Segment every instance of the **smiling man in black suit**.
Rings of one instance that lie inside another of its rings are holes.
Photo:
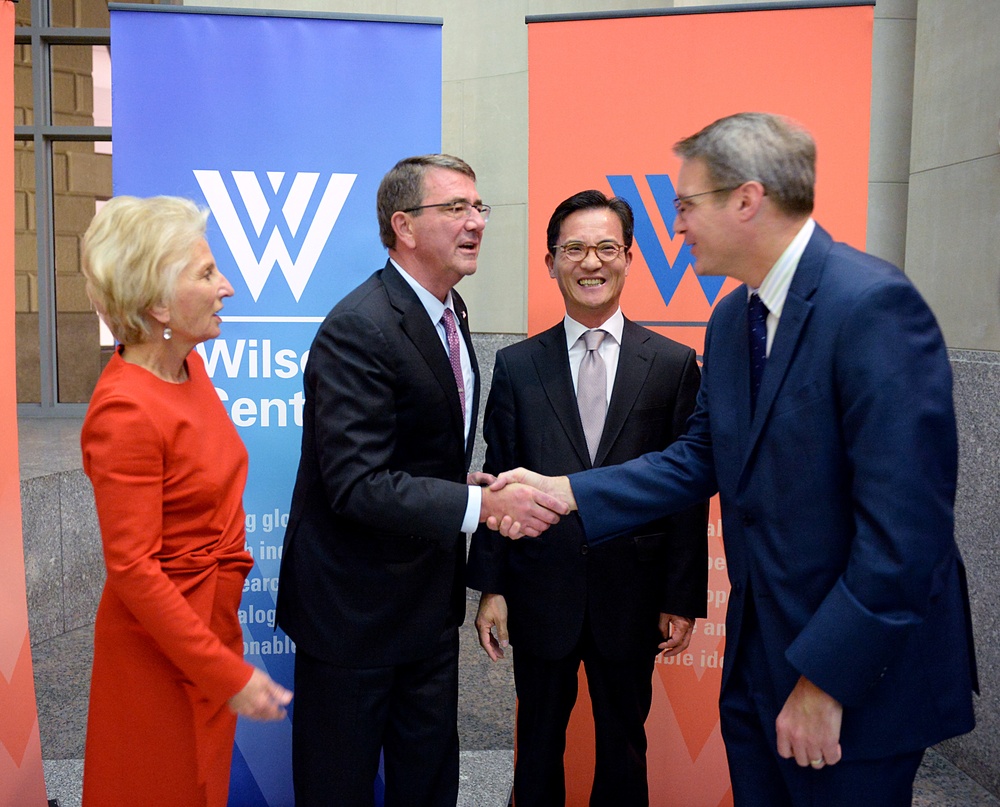
[[[509,497],[479,486],[480,476],[467,477],[473,447],[480,381],[464,303],[452,287],[476,270],[480,244],[490,211],[477,194],[474,171],[461,159],[441,154],[403,159],[381,180],[377,202],[381,240],[389,251],[389,262],[334,307],[315,336],[306,370],[302,449],[281,564],[277,622],[296,643],[293,778],[298,807],[372,804],[380,747],[385,753],[385,807],[454,807],[458,789],[457,680],[458,633],[465,611],[465,537],[481,520],[504,513],[522,513],[534,535],[559,518],[545,506],[564,510],[557,501],[523,485]]]
[[[593,705],[597,752],[591,807],[648,805],[645,722],[651,704],[653,664],[660,645],[672,656],[687,647],[695,617],[705,615],[707,578],[706,508],[700,505],[671,518],[655,521],[602,544],[588,541],[578,517],[567,517],[537,540],[512,542],[482,527],[472,540],[469,584],[483,592],[476,622],[483,648],[494,660],[503,654],[509,631],[518,699],[514,794],[518,807],[562,805],[565,799],[563,760],[567,723],[577,696],[578,667],[583,662]],[[634,324],[623,316],[619,302],[632,257],[633,215],[627,202],[592,189],[571,196],[557,207],[548,224],[546,264],[564,298],[567,316],[552,329],[498,353],[485,419],[486,471],[495,472],[521,465],[555,476],[622,462],[649,451],[663,449],[681,433],[694,406],[700,375],[694,350]]]

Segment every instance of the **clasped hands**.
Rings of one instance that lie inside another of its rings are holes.
[[[485,522],[489,528],[509,538],[537,537],[550,526],[558,522],[560,517],[576,509],[576,502],[567,476],[547,477],[522,468],[518,468],[502,473],[497,477],[484,473],[473,473],[469,475],[468,484],[484,486],[480,519],[480,523]]]

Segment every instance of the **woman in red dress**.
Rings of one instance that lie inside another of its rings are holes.
[[[85,757],[83,800],[84,807],[225,807],[237,713],[261,720],[281,719],[292,694],[242,659],[242,633],[237,614],[243,583],[254,561],[245,550],[243,498],[248,456],[193,346],[220,334],[219,310],[234,290],[216,266],[204,236],[207,213],[183,199],[118,197],[107,202],[93,221],[84,239],[84,267],[89,298],[120,344],[95,387],[81,435],[84,469],[93,484],[108,576],[96,617],[93,667]]]

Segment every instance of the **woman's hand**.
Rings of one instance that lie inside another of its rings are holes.
[[[228,702],[230,708],[237,714],[259,721],[276,721],[284,718],[286,714],[285,706],[290,702],[293,696],[291,692],[275,682],[262,670],[255,668],[249,681],[238,693],[230,698]]]

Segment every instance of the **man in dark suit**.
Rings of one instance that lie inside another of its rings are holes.
[[[706,612],[707,564],[706,508],[702,505],[671,518],[661,518],[604,543],[588,542],[578,517],[565,518],[536,541],[512,542],[483,526],[473,537],[469,560],[469,585],[483,591],[476,622],[483,648],[494,661],[502,655],[510,633],[518,707],[514,796],[517,807],[554,807],[565,802],[563,758],[568,720],[577,696],[578,665],[584,664],[593,707],[597,751],[591,805],[648,805],[645,721],[651,705],[653,664],[661,642],[670,656],[687,648],[695,618]],[[627,201],[592,190],[572,195],[556,208],[548,224],[546,264],[564,298],[567,316],[552,329],[498,352],[484,424],[487,452],[484,470],[495,473],[521,464],[547,474],[563,474],[624,461],[667,446],[681,433],[694,405],[700,377],[694,350],[640,327],[623,316],[619,302],[632,257],[633,217]],[[586,407],[588,336],[599,333],[598,417],[591,432]]]
[[[731,592],[720,708],[736,807],[867,805],[902,807],[911,803],[912,783],[926,747],[974,727],[971,692],[977,687],[964,569],[954,538],[953,508],[957,473],[957,444],[948,355],[935,319],[916,289],[896,267],[831,239],[812,219],[816,145],[804,129],[780,116],[744,113],[721,119],[674,146],[681,159],[675,227],[692,249],[699,274],[726,274],[744,283],[719,303],[708,325],[701,390],[688,433],[666,450],[619,466],[547,481],[519,471],[506,477],[546,484],[577,503],[588,538],[612,534],[720,491]]]
[[[466,476],[472,454],[479,390],[478,370],[464,305],[453,286],[476,269],[480,242],[490,210],[477,194],[474,172],[465,162],[445,154],[402,159],[381,181],[377,202],[381,239],[390,252],[387,264],[336,305],[317,332],[306,369],[302,451],[284,543],[276,621],[296,643],[293,776],[297,805],[372,805],[380,748],[385,751],[385,805],[456,805],[458,783],[457,682],[458,628],[465,616],[465,533],[491,514],[522,512],[536,533],[558,517],[542,506],[559,504],[526,487],[504,500]]]

